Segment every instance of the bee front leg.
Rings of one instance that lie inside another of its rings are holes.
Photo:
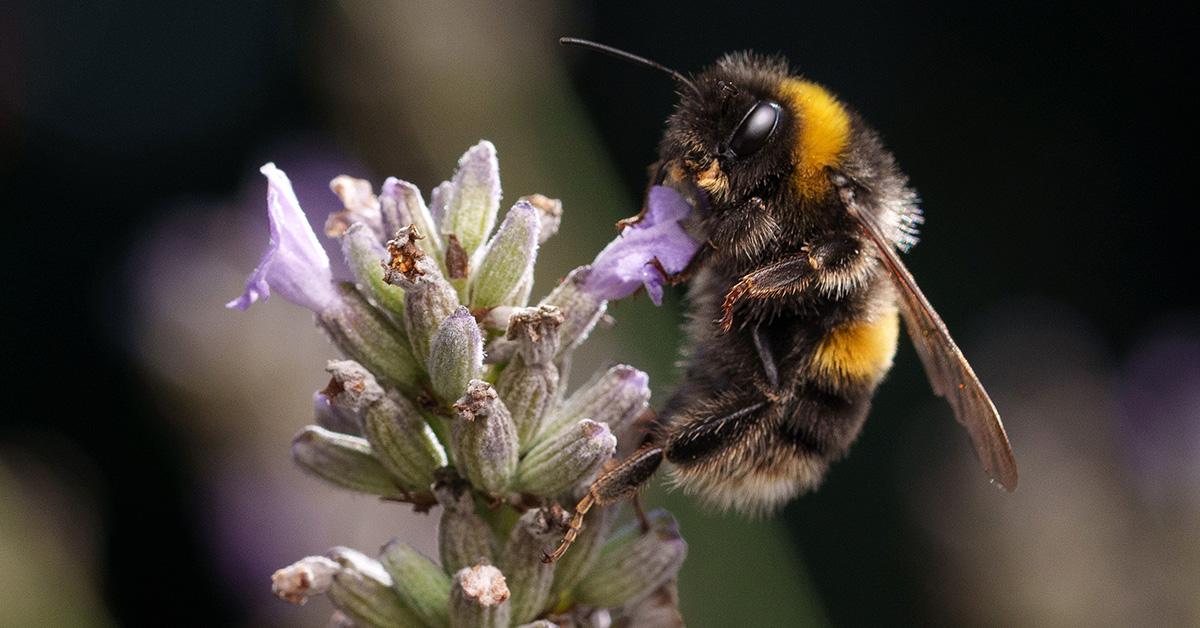
[[[862,254],[862,245],[859,239],[849,234],[834,234],[808,244],[798,253],[785,257],[744,275],[728,292],[724,300],[720,327],[725,334],[733,329],[734,310],[742,301],[779,299],[796,295],[814,286],[826,293],[836,295],[843,294],[866,276],[868,257]]]
[[[553,552],[543,554],[542,559],[543,563],[552,563],[562,558],[582,529],[584,517],[593,506],[605,506],[635,495],[640,487],[655,473],[663,459],[663,450],[660,446],[645,445],[615,467],[599,476],[589,488],[587,493],[576,506],[564,537]]]
[[[812,280],[815,270],[806,251],[782,259],[744,275],[729,291],[724,300],[720,325],[722,331],[726,333],[732,331],[735,306],[746,300],[763,300],[786,297],[800,292],[806,288]]]

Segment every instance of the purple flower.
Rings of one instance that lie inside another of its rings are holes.
[[[666,279],[662,271],[671,274],[680,273],[686,267],[701,244],[691,237],[680,224],[690,213],[691,207],[682,196],[672,189],[664,186],[654,186],[649,192],[647,210],[638,222],[626,227],[619,236],[597,255],[583,289],[603,299],[614,300],[629,296],[644,286],[652,301],[657,305],[661,304],[663,289]]]
[[[329,258],[320,244],[301,208],[287,176],[272,163],[268,163],[259,170],[268,178],[268,211],[270,226],[269,247],[257,267],[247,280],[245,292],[239,297],[227,303],[226,307],[244,310],[261,298],[266,301],[273,288],[287,300],[320,313],[338,297],[332,283]]]

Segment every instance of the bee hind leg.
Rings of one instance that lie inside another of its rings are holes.
[[[635,495],[640,487],[655,473],[663,459],[662,447],[646,445],[639,449],[615,467],[599,476],[589,488],[587,493],[576,506],[564,537],[553,552],[543,552],[542,562],[552,564],[563,557],[582,529],[584,517],[593,506],[605,506]]]

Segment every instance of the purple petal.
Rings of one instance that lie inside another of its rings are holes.
[[[584,288],[601,299],[612,300],[628,297],[643,286],[656,306],[660,304],[666,279],[654,263],[655,259],[668,274],[675,274],[684,270],[701,244],[689,235],[679,223],[689,215],[691,207],[676,191],[663,186],[655,186],[650,191],[646,212],[639,222],[628,227],[596,257]]]
[[[244,310],[260,299],[266,300],[273,289],[289,301],[321,313],[336,296],[332,281],[329,258],[320,244],[300,206],[288,177],[271,162],[259,169],[268,178],[268,213],[270,225],[270,237],[269,246],[258,266],[248,278],[245,291],[241,296],[226,304],[226,307]]]
[[[665,222],[678,222],[686,218],[691,213],[691,207],[681,195],[673,189],[665,186],[653,186],[648,194],[647,211],[639,221],[638,226],[651,226]]]

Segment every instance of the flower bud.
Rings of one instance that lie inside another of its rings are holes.
[[[375,195],[369,181],[342,175],[333,179],[330,183],[330,188],[342,201],[344,210],[329,214],[325,224],[326,235],[333,237],[340,237],[354,224],[363,224],[369,231],[377,244],[382,243],[385,239],[379,199]]]
[[[417,243],[422,237],[412,226],[399,231],[395,238],[386,244],[390,256],[384,276],[386,282],[403,288],[405,299],[405,314],[404,321],[408,338],[413,350],[413,354],[422,364],[427,362],[432,340],[443,320],[459,306],[458,296],[453,287],[444,278],[435,261],[427,256]]]
[[[558,541],[566,531],[568,516],[560,507],[553,506],[526,511],[513,527],[502,553],[499,566],[506,576],[513,594],[510,600],[513,623],[528,622],[540,614],[549,604],[554,565],[544,563],[541,558],[545,549]]]
[[[616,451],[617,440],[604,423],[584,419],[579,422],[574,430],[566,430],[554,437],[543,441],[529,451],[519,464],[514,485],[520,491],[544,497],[554,497],[591,478]]]
[[[393,392],[381,397],[366,408],[363,417],[365,435],[380,462],[407,489],[424,491],[429,488],[434,478],[434,470],[447,464],[445,452],[431,428],[414,404],[397,393]]]
[[[536,307],[516,309],[510,316],[506,334],[507,339],[518,343],[517,350],[526,364],[542,364],[552,362],[560,347],[559,330],[566,318],[560,309],[552,305],[541,305]]]
[[[399,330],[359,294],[352,284],[344,283],[336,286],[341,298],[336,304],[320,314],[318,320],[335,344],[349,357],[362,364],[372,372],[399,387],[409,387],[420,377],[420,371]]]
[[[349,548],[334,548],[328,555],[342,567],[334,576],[328,594],[335,606],[360,626],[389,626],[418,628],[424,625],[421,619],[403,604],[390,576],[377,561]]]
[[[394,539],[381,550],[380,561],[394,582],[394,586],[404,604],[411,610],[428,626],[443,627],[448,625],[448,602],[451,585],[451,578],[434,562],[403,542]]]
[[[456,462],[460,465],[459,470],[474,487],[487,494],[498,495],[506,488],[514,473],[518,462],[518,444],[515,427],[510,414],[491,385],[481,380],[471,380],[466,389],[466,393],[454,406],[457,415],[452,421],[451,440]]]
[[[535,194],[521,197],[518,201],[530,203],[538,212],[540,224],[539,235],[539,244],[544,242],[557,233],[560,226],[563,210],[561,200],[550,198],[540,194]]]
[[[314,415],[316,424],[330,431],[353,435],[362,436],[362,422],[360,416],[352,409],[348,405],[340,404],[329,396],[326,391],[316,391],[313,396]]]
[[[466,482],[457,477],[450,469],[439,470],[439,480],[434,486],[434,493],[442,509],[438,531],[439,551],[443,568],[448,573],[454,573],[465,567],[482,563],[492,563],[495,552],[492,543],[493,536],[487,524],[476,512],[474,498]]]
[[[332,560],[323,556],[309,556],[275,572],[272,576],[272,590],[278,597],[294,604],[303,605],[309,597],[323,594],[329,589],[335,574],[340,570],[340,566]]]
[[[497,382],[497,389],[511,411],[523,451],[533,444],[533,438],[540,426],[545,415],[554,405],[559,384],[559,370],[553,363],[546,364],[528,365],[520,357],[504,370]]]
[[[536,440],[540,443],[572,427],[582,419],[587,418],[607,424],[614,434],[619,435],[631,426],[638,415],[646,408],[650,395],[648,377],[645,373],[627,365],[615,365],[599,377],[585,385],[569,397],[544,425]]]
[[[560,380],[558,367],[552,362],[558,346],[558,329],[563,319],[562,313],[551,305],[519,310],[510,318],[507,339],[517,342],[517,355],[502,373],[497,382],[497,389],[512,414],[523,450],[531,446],[545,415],[556,402]]]
[[[317,426],[308,426],[293,439],[292,457],[304,470],[333,484],[355,491],[391,498],[400,498],[404,493],[392,476],[375,457],[370,445],[364,438],[332,432]]]
[[[537,252],[540,223],[537,211],[528,203],[518,202],[510,210],[487,246],[477,267],[471,274],[471,303],[473,308],[484,309],[502,305],[514,305],[516,296],[523,280],[532,275]]]
[[[559,350],[560,354],[571,351],[585,340],[606,311],[608,302],[581,288],[592,270],[587,266],[582,266],[575,269],[542,301],[542,305],[552,305],[557,307],[563,312],[565,317],[559,332],[561,345]]]
[[[468,382],[481,375],[483,356],[483,340],[478,324],[465,307],[460,307],[443,321],[432,341],[427,368],[433,389],[440,399],[447,401],[459,398],[466,389]]]
[[[399,322],[403,321],[405,296],[402,289],[383,280],[385,272],[382,263],[389,258],[387,252],[371,229],[360,223],[356,223],[345,230],[341,240],[345,260],[352,272],[359,291],[368,296],[373,302]]]
[[[652,529],[642,534],[636,521],[615,534],[605,545],[597,561],[576,588],[576,600],[581,604],[604,607],[615,607],[636,602],[676,576],[686,556],[687,546],[678,533],[677,523],[669,513],[660,510],[649,513]]]
[[[443,181],[431,190],[429,209],[435,224],[439,226],[439,234],[440,232],[440,225],[443,223],[446,212],[446,204],[454,185],[451,181]]]
[[[417,187],[411,183],[390,177],[385,180],[381,190],[380,205],[386,233],[392,235],[413,225],[426,238],[423,247],[435,260],[444,256],[444,244],[441,240],[436,224]]]
[[[478,320],[482,328],[489,331],[505,332],[508,328],[511,316],[522,308],[513,306],[500,306],[484,311]]]
[[[510,591],[506,583],[506,578],[500,570],[491,565],[482,564],[464,568],[453,575],[449,607],[450,627],[455,628],[506,628],[510,625],[511,607],[509,602]]]
[[[498,163],[494,146],[485,139],[469,149],[461,158],[445,199],[445,208],[440,224],[440,232],[444,235],[455,234],[469,257],[473,255],[493,228],[498,210],[501,194]]]
[[[339,405],[350,410],[360,413],[384,396],[385,392],[376,380],[372,373],[360,364],[352,360],[328,360],[325,369],[331,376],[331,381],[326,393]]]

